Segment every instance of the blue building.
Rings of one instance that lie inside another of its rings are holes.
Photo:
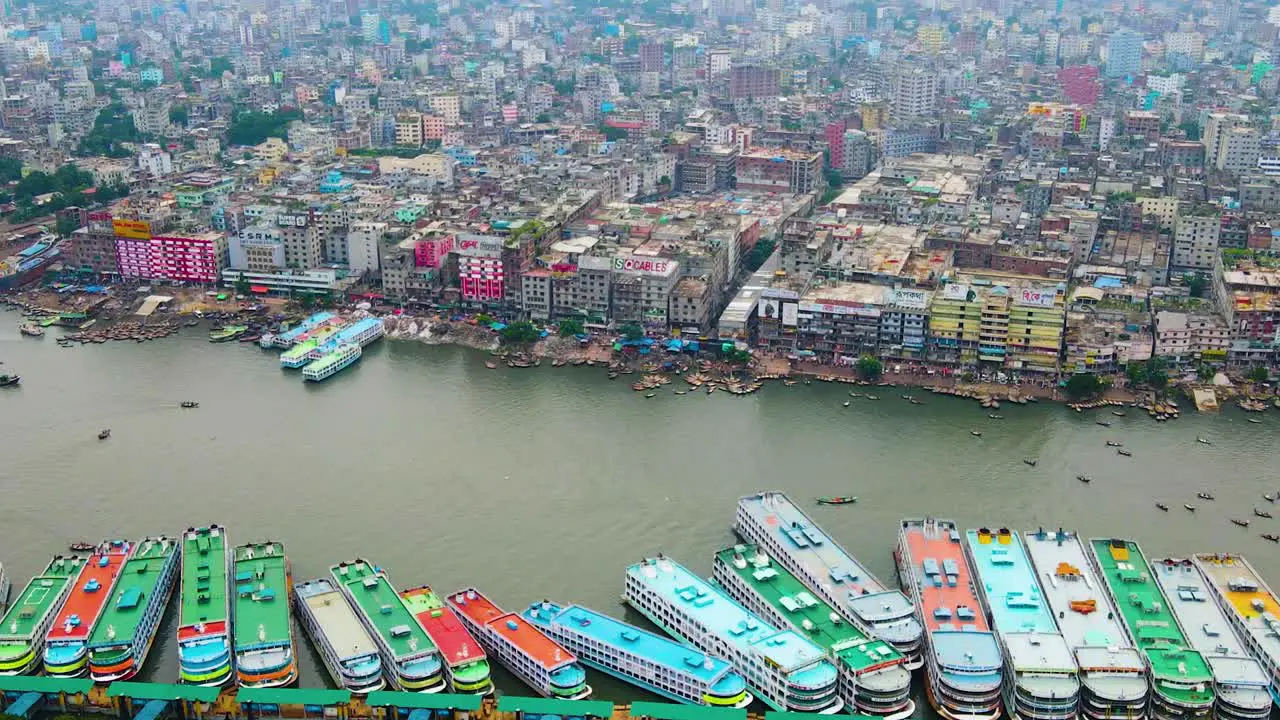
[[[1111,35],[1108,40],[1108,52],[1105,73],[1106,77],[1117,77],[1134,76],[1140,73],[1142,68],[1143,37],[1139,34],[1128,30],[1119,30]]]

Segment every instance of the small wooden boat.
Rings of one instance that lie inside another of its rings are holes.
[[[997,414],[988,414],[987,418],[995,420],[1000,420],[1004,419],[1004,416]]]
[[[981,437],[983,432],[972,430],[970,432],[973,436],[977,437]]]
[[[1264,511],[1254,508],[1253,512],[1255,516],[1270,519],[1274,517],[1270,512]]]
[[[1234,524],[1241,527],[1248,527],[1251,522],[1247,520],[1243,520],[1232,518],[1231,521]]]
[[[1276,495],[1263,494],[1264,499],[1270,502],[1274,503],[1276,500]]]
[[[842,403],[843,407],[850,407],[851,403],[850,401],[845,401]]]
[[[1254,424],[1260,424],[1263,422],[1259,419],[1255,418],[1247,418],[1247,422]]]
[[[684,395],[688,392],[684,390],[677,390],[673,392],[676,395]]]
[[[608,373],[608,380],[613,380],[617,378],[619,373],[615,372],[612,372]]]
[[[1037,466],[1038,460],[1033,458],[1024,458],[1023,461],[1026,465],[1033,467]]]
[[[100,431],[97,436],[99,440],[104,440],[110,437],[112,431],[108,428],[107,428]]]
[[[656,396],[656,393],[654,393],[650,392],[645,395],[645,398],[652,398]]]
[[[1196,510],[1195,506],[1190,505],[1184,503],[1184,507],[1187,511],[1192,512],[1194,513]]]
[[[913,405],[924,405],[923,401],[918,400],[913,398],[908,402]]]
[[[1112,422],[1104,420],[1097,420],[1096,423],[1098,426],[1110,427]]]
[[[1212,501],[1216,499],[1211,493],[1203,492],[1198,492],[1197,497],[1203,500],[1207,500]]]
[[[1079,481],[1087,484],[1092,482],[1092,478],[1088,476],[1082,474],[1078,474],[1075,478]]]
[[[1127,457],[1132,457],[1132,453],[1129,451],[1121,448],[1116,451],[1119,455]]]
[[[1278,535],[1267,533],[1262,533],[1261,537],[1274,543],[1280,543],[1280,535]]]
[[[45,333],[44,329],[33,323],[23,323],[19,328],[21,334],[26,336],[37,337],[42,337]]]
[[[485,365],[488,369],[495,369],[498,367],[496,363],[491,361],[487,361],[486,360]]]
[[[1117,441],[1112,441],[1108,440],[1110,441],[1106,441],[1106,445],[1110,447],[1122,447],[1122,443],[1116,442]]]
[[[866,399],[875,401],[880,399],[879,396],[868,394],[866,397]]]
[[[1127,414],[1123,411],[1112,411],[1112,415],[1119,417],[1125,417],[1126,415]]]
[[[1212,445],[1210,441],[1202,437],[1197,436],[1196,441],[1201,444]]]
[[[69,545],[69,550],[76,552],[90,552],[96,549],[96,546],[90,543],[84,542],[74,542]]]
[[[1168,512],[1169,509],[1168,506],[1162,503],[1155,503],[1157,508],[1161,510],[1161,511]]]
[[[835,496],[833,497],[820,497],[816,498],[816,503],[827,505],[836,505],[853,504],[858,502],[858,496]]]
[[[193,401],[183,401],[180,403],[180,407],[187,409],[198,408],[200,403]]]

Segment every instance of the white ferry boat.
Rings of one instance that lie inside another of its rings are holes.
[[[360,345],[354,344],[345,344],[321,358],[311,363],[304,368],[302,374],[305,381],[320,382],[334,375],[359,360],[362,355],[362,349]]]
[[[1004,703],[1014,720],[1050,720],[1072,718],[1076,715],[1080,688],[1074,656],[1060,633],[1043,597],[1034,571],[1018,535],[1005,528],[993,532],[984,528],[965,532],[965,549],[976,576],[980,598],[998,636],[1005,660]]]
[[[1143,656],[1129,642],[1116,616],[1108,594],[1093,571],[1080,540],[1075,533],[1060,529],[1052,533],[1042,529],[1024,534],[1024,544],[1039,578],[1044,597],[1062,635],[1076,658],[1081,685],[1080,714],[1091,720],[1110,720],[1114,718],[1145,720],[1150,686]]]
[[[382,337],[385,333],[385,323],[379,318],[364,318],[338,330],[327,340],[313,347],[307,354],[308,359],[316,360],[346,344],[355,344],[363,347]]]
[[[1203,656],[1213,674],[1215,694],[1215,717],[1221,720],[1255,720],[1270,716],[1272,703],[1270,677],[1259,662],[1248,653],[1226,616],[1214,601],[1208,584],[1191,559],[1153,558],[1150,562],[1153,577],[1168,600],[1169,605],[1189,644]]]
[[[791,630],[778,630],[741,606],[724,593],[667,557],[648,558],[627,568],[623,599],[662,629],[708,654],[725,658],[741,671],[757,698],[776,710],[833,714],[843,709],[844,703],[838,694],[838,673],[821,648]]]
[[[465,588],[448,596],[445,601],[486,651],[497,658],[524,682],[546,698],[577,700],[589,697],[593,690],[586,682],[586,675],[576,656],[518,614],[505,612],[474,588]]]
[[[839,692],[847,708],[892,720],[903,720],[913,714],[916,704],[910,699],[911,673],[906,669],[904,656],[883,640],[869,636],[826,603],[813,596],[803,584],[785,568],[772,562],[758,545],[737,545],[718,552],[714,562],[714,579],[732,598],[778,627],[789,627],[824,649],[840,674]]]
[[[332,679],[338,686],[357,694],[365,694],[385,688],[386,682],[383,676],[383,663],[376,644],[336,583],[327,577],[297,584],[294,590],[297,614],[304,629],[313,640]]]
[[[577,655],[584,664],[677,702],[716,707],[746,708],[755,698],[747,691],[745,679],[725,660],[704,654],[695,648],[679,643],[579,605],[564,607],[548,601],[533,604],[522,613],[524,618]]]
[[[1211,592],[1255,657],[1263,664],[1270,676],[1273,699],[1280,705],[1280,600],[1247,560],[1243,556],[1228,554],[1199,554],[1194,560],[1208,579]]]
[[[902,591],[888,587],[880,581],[837,542],[817,527],[801,509],[782,492],[765,492],[741,498],[738,503],[734,529],[744,540],[759,545],[774,559],[794,575],[819,597],[866,633],[890,643],[907,658],[907,669],[914,670],[923,666],[923,627],[915,614],[915,606]]]

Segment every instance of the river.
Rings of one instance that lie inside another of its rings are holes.
[[[918,393],[926,404],[913,406],[885,387],[878,402],[849,398],[847,385],[771,386],[752,396],[673,394],[677,382],[648,400],[597,368],[486,369],[481,352],[386,339],[370,347],[359,364],[321,385],[306,384],[255,345],[211,345],[197,328],[158,342],[59,347],[52,336],[25,339],[17,333],[18,315],[0,311],[0,369],[22,373],[22,387],[1,389],[0,556],[18,588],[72,539],[136,538],[214,522],[229,526],[232,542],[270,538],[285,542],[297,580],[323,575],[331,563],[360,556],[384,566],[399,587],[428,583],[443,591],[474,584],[511,611],[542,598],[583,604],[637,621],[619,605],[624,566],[660,551],[709,576],[713,551],[730,543],[735,498],[760,489],[781,489],[806,502],[816,495],[859,494],[857,506],[812,508],[811,515],[875,572],[893,582],[891,551],[899,518],[932,514],[955,518],[963,526],[1070,527],[1086,535],[1135,536],[1152,556],[1214,550],[1243,551],[1272,582],[1280,582],[1280,549],[1257,534],[1280,531],[1280,520],[1258,520],[1247,530],[1230,525],[1280,485],[1276,411],[1251,424],[1234,408],[1209,417],[1187,410],[1178,421],[1158,425],[1143,414],[1075,413],[1053,404],[1004,407],[1005,421],[991,421],[975,402]],[[175,681],[174,614],[170,612],[141,680]],[[645,694],[590,671],[598,696],[622,702]],[[304,644],[301,686],[328,684],[314,651]],[[494,675],[503,692],[530,694],[519,682],[502,673]],[[1132,459],[1104,445],[1109,438],[1123,442]],[[1200,488],[1216,492],[1217,502],[1196,501]],[[200,401],[199,410],[179,409],[185,398]],[[1201,506],[1194,516],[1180,509],[1183,501]],[[1174,508],[1166,515],[1153,506],[1158,498]],[[95,438],[103,426],[113,429],[108,441]],[[1090,486],[1074,479],[1080,472],[1095,478]]]

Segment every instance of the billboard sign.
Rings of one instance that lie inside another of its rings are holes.
[[[1025,306],[1040,307],[1054,307],[1058,291],[1054,288],[1023,288],[1016,296],[1016,304]]]
[[[847,305],[831,304],[800,303],[797,310],[809,313],[820,313],[832,315],[852,315],[864,317],[880,317],[881,311],[877,308],[856,307]]]
[[[782,321],[784,326],[796,327],[798,323],[798,304],[793,302],[783,303],[782,310]]]
[[[613,263],[614,272],[623,272],[635,274],[666,275],[670,271],[671,261],[663,259],[629,257],[615,257]]]
[[[781,303],[778,299],[768,298],[762,298],[759,303],[758,308],[758,313],[761,318],[773,320],[781,320]]]
[[[460,254],[473,257],[500,257],[502,248],[502,239],[497,237],[467,234],[458,236],[457,250]]]
[[[151,232],[151,227],[149,222],[140,220],[134,220],[114,219],[112,221],[113,231],[115,235],[122,237],[134,239],[148,240],[152,237]]]
[[[277,216],[277,225],[281,227],[306,227],[309,223],[309,215],[305,214],[281,214]]]
[[[942,291],[944,298],[950,300],[967,300],[970,289],[968,285],[962,284],[953,283],[945,285]]]
[[[890,299],[892,304],[902,307],[914,309],[924,309],[927,305],[927,295],[926,291],[914,289],[896,289],[892,294]]]

